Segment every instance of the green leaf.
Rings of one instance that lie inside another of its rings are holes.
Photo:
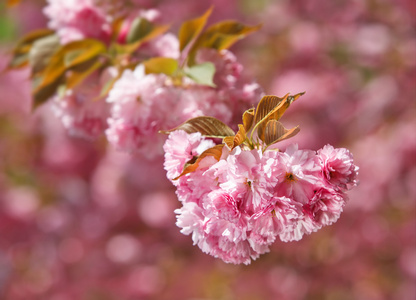
[[[143,62],[144,67],[145,65],[145,70],[146,74],[153,73],[162,73],[171,76],[178,70],[179,64],[177,60],[172,58],[164,57],[155,57]]]
[[[133,43],[138,41],[142,39],[147,35],[153,30],[154,26],[151,22],[146,19],[141,17],[137,17],[132,21],[130,29],[127,35],[127,43]]]
[[[91,60],[84,63],[86,65],[80,65],[70,71],[66,79],[66,89],[72,89],[77,86],[81,83],[89,76],[95,71],[99,69],[103,65],[101,61],[96,59]]]
[[[181,27],[179,31],[180,52],[181,51],[183,51],[186,46],[191,42],[200,34],[212,12],[213,8],[212,7],[206,11],[203,15],[197,18],[187,21],[184,22]]]
[[[43,79],[41,85],[47,86],[65,73],[65,71],[69,70],[74,67],[87,61],[96,58],[100,54],[106,52],[106,46],[101,42],[97,40],[91,39],[86,39],[84,40],[76,41],[65,45],[61,48],[51,57],[50,62],[46,68],[42,73]]]
[[[235,134],[233,130],[225,124],[213,117],[201,116],[202,117],[197,117],[189,120],[178,126],[170,130],[166,131],[159,131],[162,133],[168,134],[171,132],[178,130],[183,130],[188,133],[200,132],[203,136],[219,138],[223,138],[229,136],[234,136]]]
[[[61,84],[63,84],[64,79],[63,75],[46,85],[39,84],[44,80],[40,77],[38,77],[34,78],[33,83],[32,93],[34,100],[33,107],[35,108],[47,101],[47,100],[55,94]]]
[[[226,49],[233,45],[234,43],[243,38],[247,35],[260,29],[262,25],[248,26],[233,20],[223,21],[215,24],[209,27],[199,38],[197,43],[197,47],[204,47],[213,48],[219,50]]]
[[[18,26],[15,21],[11,15],[11,14],[8,16],[0,12],[0,43],[9,42],[15,43],[16,36],[18,35],[18,30],[17,28]],[[0,10],[1,12],[3,8],[3,4],[0,4]]]
[[[39,39],[34,42],[30,50],[28,55],[29,65],[30,65],[32,74],[35,74],[45,69],[49,62],[52,56],[57,50],[60,46],[60,41],[58,36],[54,35],[49,35]]]
[[[168,25],[160,25],[156,26],[154,25],[151,30],[145,35],[138,40],[134,42],[122,45],[120,44],[115,44],[112,46],[114,51],[118,54],[125,55],[123,54],[127,54],[129,55],[136,51],[142,44],[162,34],[167,31],[170,26]]]
[[[284,127],[279,121],[274,120],[270,120],[267,124],[265,130],[265,134],[262,140],[266,143],[267,147],[278,142],[292,137],[296,135],[300,130],[299,126],[297,126],[289,130]]]
[[[184,169],[180,175],[172,180],[176,180],[183,176],[187,174],[195,171],[198,167],[200,162],[205,158],[210,156],[215,158],[218,162],[219,161],[222,155],[222,149],[224,145],[222,143],[221,145],[217,145],[211,148],[206,150],[199,156],[198,156],[195,161],[195,157],[192,159],[186,164]]]
[[[30,32],[19,41],[14,51],[18,50],[17,51],[23,50],[27,53],[30,49],[30,47],[35,41],[46,36],[54,34],[54,31],[49,29],[38,29],[40,30],[35,30]],[[26,46],[29,46],[29,48],[26,48]]]
[[[24,67],[28,65],[29,59],[29,54],[27,53],[18,53],[20,54],[15,54],[9,63],[7,70],[16,69]]]
[[[13,57],[9,64],[8,69],[18,68],[23,67],[27,65],[29,61],[29,52],[34,42],[37,40],[53,34],[54,34],[54,31],[47,29],[36,30],[31,32],[25,36],[21,39],[13,50]]]
[[[93,39],[83,39],[85,40],[76,41],[69,44],[63,46],[64,63],[66,68],[70,68],[74,66],[82,63],[93,58],[97,57],[98,55],[106,52],[106,45],[100,41]]]
[[[168,30],[170,26],[171,25],[156,25],[158,26],[153,26],[152,30],[145,35],[140,41],[142,42],[146,42],[162,34]]]
[[[215,65],[210,62],[206,62],[204,63],[185,68],[184,73],[189,77],[195,81],[196,83],[205,85],[213,87],[217,87],[216,86],[213,81],[213,80],[215,73]]]
[[[162,25],[156,25],[144,18],[138,17],[132,22],[128,35],[127,33],[127,43],[132,44],[140,41],[142,43],[151,39],[161,34],[167,30],[170,26]]]

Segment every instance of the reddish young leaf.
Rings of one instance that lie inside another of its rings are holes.
[[[279,121],[273,120],[269,120],[265,128],[265,135],[263,141],[266,143],[267,147],[280,141],[290,138],[294,136],[300,131],[299,126],[293,128],[289,130],[284,127]]]
[[[253,130],[257,128],[257,134],[261,140],[264,140],[264,131],[268,121],[271,120],[279,120],[290,105],[294,101],[305,93],[300,93],[290,97],[289,93],[282,98],[275,96],[264,96],[259,103],[256,110],[255,115],[255,126]]]
[[[66,89],[71,89],[77,86],[81,83],[90,75],[95,71],[102,67],[102,62],[99,60],[93,60],[85,62],[87,63],[85,67],[80,70],[71,70],[67,76],[66,81]]]
[[[234,136],[235,134],[233,130],[225,124],[217,119],[213,117],[201,116],[202,117],[197,117],[189,120],[178,126],[170,130],[164,131],[159,132],[168,134],[171,132],[178,130],[183,130],[188,133],[192,133],[199,132],[203,135],[208,137],[223,138],[229,136]]]
[[[254,119],[254,108],[250,108],[252,109],[246,110],[243,114],[243,118],[242,116],[244,128],[247,133],[250,129],[253,123]]]
[[[106,46],[101,42],[97,40],[91,39],[83,39],[85,40],[76,41],[65,45],[61,48],[52,56],[48,65],[42,73],[43,80],[40,85],[40,87],[49,85],[54,82],[60,77],[68,70],[78,65],[87,61],[96,58],[100,54],[106,52]]]
[[[198,39],[196,43],[196,47],[204,47],[213,48],[219,50],[226,49],[233,45],[234,43],[243,38],[247,35],[260,29],[262,25],[249,26],[232,20],[227,21],[223,21],[215,24],[209,27]]]
[[[213,8],[212,7],[206,11],[203,15],[197,18],[187,21],[184,22],[181,27],[178,34],[180,45],[180,51],[183,51],[185,47],[189,44],[200,34],[212,12]]]
[[[243,125],[239,124],[239,130],[235,136],[229,136],[224,138],[223,141],[230,149],[231,150],[245,142],[246,137],[246,133],[245,129]]]
[[[218,162],[220,160],[222,153],[223,144],[221,144],[213,147],[204,151],[200,156],[199,155],[195,161],[195,157],[189,162],[180,175],[173,179],[173,180],[177,180],[178,179],[182,176],[195,171],[198,167],[200,162],[205,158],[211,156],[215,158]]]

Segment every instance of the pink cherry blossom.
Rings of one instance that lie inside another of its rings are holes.
[[[271,186],[263,175],[263,172],[261,162],[261,151],[256,150],[244,151],[239,147],[236,147],[225,159],[210,167],[210,171],[207,171],[207,175],[211,173],[210,177],[218,178],[219,186],[223,189],[231,193],[235,193],[239,195],[238,197],[242,198],[242,204],[244,209],[252,213],[266,204],[271,197]]]
[[[225,220],[233,223],[237,223],[240,220],[242,212],[240,207],[240,203],[239,199],[234,198],[231,194],[225,192],[219,189],[210,192],[207,196],[206,203],[202,203],[206,212],[210,215],[216,216],[217,218]]]
[[[94,139],[102,135],[107,127],[107,120],[110,108],[108,103],[105,102],[100,95],[103,84],[112,77],[115,76],[115,69],[107,69],[101,75],[94,73],[78,86],[72,89],[66,90],[62,96],[58,95],[53,98],[53,102],[52,108],[57,117],[61,119],[62,123],[71,135],[81,137],[88,139]]]
[[[108,43],[111,33],[111,17],[107,11],[110,7],[110,2],[106,3],[96,0],[48,0],[48,5],[44,9],[44,13],[50,20],[48,26],[52,29],[56,30],[63,44],[86,38],[95,38]]]
[[[176,225],[181,228],[181,233],[187,235],[192,234],[192,240],[194,245],[199,244],[204,242],[203,223],[204,218],[203,213],[203,209],[193,202],[186,202],[180,209],[176,209],[174,213],[178,214],[177,219]],[[199,247],[203,250],[203,247]]]
[[[354,165],[353,160],[353,156],[347,149],[343,148],[336,149],[330,145],[325,145],[322,149],[318,151],[318,156],[323,169],[323,174],[326,179],[332,184],[343,190],[349,189],[357,185],[357,179],[356,179],[358,168]]]
[[[246,203],[251,202],[253,197],[245,176],[249,175],[251,167],[256,166],[260,160],[257,153],[243,165],[244,157],[251,157],[251,153],[238,150],[236,155],[225,148],[222,158],[219,162],[209,157],[204,158],[196,171],[183,176],[176,181],[178,198],[183,204],[182,208],[176,211],[178,218],[177,225],[182,228],[182,233],[193,234],[193,240],[204,252],[220,258],[226,262],[248,264],[251,260],[268,251],[268,245],[256,247],[256,241],[252,241],[253,247],[248,239],[250,212],[245,208],[253,206]],[[171,158],[175,148],[171,146],[174,140],[179,138],[175,144],[179,145],[184,136],[184,132],[179,131],[180,134],[172,133],[165,145],[166,156],[165,168],[169,171],[170,164],[174,162]],[[241,165],[228,161],[228,159],[242,154]],[[233,185],[225,185],[233,180],[228,177],[233,176],[240,177],[240,183]],[[225,174],[225,170],[230,169],[229,174]],[[196,134],[191,134],[189,138],[193,138]],[[242,172],[237,172],[240,166]]]
[[[317,189],[312,198],[309,199],[308,203],[301,206],[303,212],[299,215],[294,227],[284,232],[280,235],[280,239],[285,242],[292,241],[297,241],[302,239],[303,235],[315,232],[324,226],[330,225],[338,220],[345,204],[347,196],[330,188],[324,187],[320,188],[316,187]]]
[[[251,231],[249,240],[251,245],[256,251],[261,252],[261,249],[268,246],[275,241],[278,236],[288,232],[292,231],[302,212],[302,208],[300,204],[292,201],[291,199],[284,197],[275,197],[270,201],[268,205],[251,216],[249,223]]]
[[[233,195],[221,190],[213,190],[203,198],[203,207],[194,205],[190,206],[185,202],[183,209],[189,207],[194,208],[190,211],[176,211],[179,213],[177,226],[182,226],[183,214],[190,220],[198,220],[196,224],[199,224],[197,234],[199,238],[197,243],[201,250],[214,256],[220,258],[226,262],[249,264],[250,258],[255,259],[260,254],[251,248],[247,240],[247,220],[248,216],[241,208],[238,201]],[[187,225],[182,232],[189,232],[190,228]],[[195,221],[191,224],[195,224]]]
[[[139,48],[140,55],[143,57],[157,57],[159,56],[164,57],[179,58],[179,42],[176,36],[171,33],[166,33],[151,40]]]
[[[169,128],[173,127],[170,120],[166,118],[169,110],[174,104],[175,97],[170,87],[165,88],[166,76],[162,74],[158,75],[153,74],[145,75],[143,66],[139,66],[134,71],[128,70],[124,71],[121,77],[114,85],[106,101],[112,104],[111,115],[108,121],[109,127],[106,132],[107,138],[116,148],[132,152],[140,149],[145,156],[152,157],[156,155],[161,155],[161,151],[164,140],[164,136],[157,133],[163,128]],[[162,125],[167,123],[167,127]]]
[[[296,201],[305,204],[312,195],[315,186],[320,184],[319,172],[320,168],[315,152],[310,150],[298,150],[298,146],[292,143],[286,150],[285,152],[267,151],[264,158],[266,161],[272,180],[277,180],[276,191],[277,195],[292,198]]]
[[[344,194],[330,188],[322,188],[317,190],[314,196],[310,201],[309,204],[304,206],[305,213],[309,215],[319,226],[325,226],[330,225],[336,222],[340,216],[341,212],[342,212],[347,200],[347,196]]]
[[[304,234],[309,234],[318,230],[312,219],[308,216],[303,214],[304,215],[300,215],[298,219],[293,228],[290,228],[290,229],[283,232],[279,235],[280,240],[284,242],[297,241],[301,240],[302,239]]]

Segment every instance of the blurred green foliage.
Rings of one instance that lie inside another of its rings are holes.
[[[16,23],[11,16],[7,14],[8,10],[5,6],[5,4],[1,2],[0,7],[0,43],[9,42],[16,38],[17,34],[17,28]]]

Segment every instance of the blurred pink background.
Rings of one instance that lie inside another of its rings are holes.
[[[227,264],[203,253],[175,225],[174,209],[180,206],[159,159],[152,161],[113,150],[103,139],[95,142],[69,137],[46,103],[31,113],[29,72],[25,70],[0,73],[0,299],[98,300],[163,299],[289,299],[321,299],[410,300],[416,298],[416,112],[416,3],[407,0],[327,1],[306,0],[284,1],[261,0],[199,1],[183,0],[135,1],[142,7],[160,9],[164,22],[173,24],[171,30],[176,33],[181,21],[201,15],[210,5],[216,6],[210,22],[232,18],[251,24],[263,23],[262,29],[231,47],[248,74],[254,76],[268,94],[280,96],[306,91],[305,95],[292,105],[284,117],[286,127],[300,125],[301,131],[296,137],[284,143],[298,143],[300,147],[316,150],[326,144],[350,149],[358,166],[360,185],[349,194],[350,199],[338,222],[296,242],[288,243],[276,242],[270,252],[248,266]],[[19,6],[8,9],[0,3],[0,71],[7,65],[10,49],[25,32],[46,26],[47,21],[42,14],[43,1],[23,0]]]

